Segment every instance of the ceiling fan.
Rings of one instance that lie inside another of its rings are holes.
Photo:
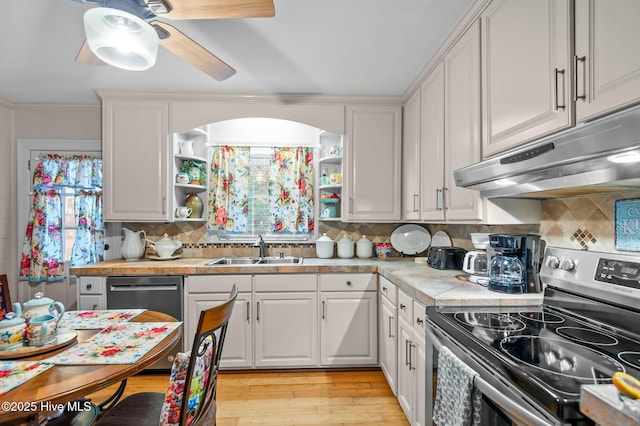
[[[128,70],[144,70],[154,65],[159,45],[178,55],[218,81],[231,77],[236,71],[202,46],[171,25],[155,19],[159,17],[171,20],[248,18],[261,17],[273,17],[275,13],[273,0],[71,0],[76,2],[100,6],[85,11],[84,22],[86,39],[76,58],[76,62],[88,64],[101,64],[105,63]]]

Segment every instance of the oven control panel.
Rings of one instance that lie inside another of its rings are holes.
[[[632,288],[640,289],[640,263],[618,260],[600,258],[599,260],[594,280]]]

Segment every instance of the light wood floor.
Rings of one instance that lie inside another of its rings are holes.
[[[267,425],[352,425],[407,426],[408,422],[380,370],[368,371],[242,372],[220,372],[217,394],[218,411],[217,426],[230,426],[254,424]],[[141,375],[128,379],[127,394],[144,391],[166,392],[168,375]],[[96,403],[101,402],[115,390],[115,386],[89,396]]]

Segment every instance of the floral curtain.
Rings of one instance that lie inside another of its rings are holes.
[[[103,260],[104,248],[104,226],[102,214],[102,159],[91,156],[64,156],[49,154],[38,163],[33,176],[33,199],[24,240],[20,268],[20,279],[34,281],[58,281],[63,279],[64,270],[63,233],[63,207],[62,196],[65,189],[69,188],[75,192],[76,238],[72,248],[71,265],[81,265]]]
[[[272,232],[279,233],[312,232],[314,227],[313,180],[313,149],[309,147],[279,147],[274,149],[269,178],[269,196]]]
[[[209,186],[208,231],[246,232],[248,221],[250,164],[250,147],[242,147],[218,146],[213,149],[211,161],[211,169]]]

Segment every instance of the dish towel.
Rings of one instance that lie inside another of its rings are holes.
[[[438,379],[434,409],[433,422],[439,426],[455,426],[480,425],[481,421],[480,417],[482,393],[473,386],[474,379],[478,374],[464,363],[447,348],[443,346],[439,351],[438,362]]]

